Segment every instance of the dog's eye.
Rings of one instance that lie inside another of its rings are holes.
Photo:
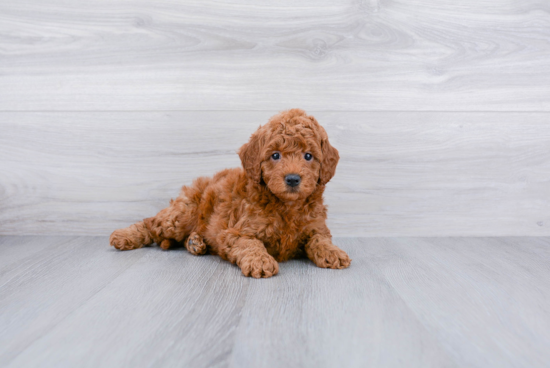
[[[313,158],[313,156],[309,153],[305,153],[304,157],[306,161],[311,161]]]
[[[276,152],[272,154],[271,157],[274,160],[279,160],[280,158],[280,153],[278,152]]]

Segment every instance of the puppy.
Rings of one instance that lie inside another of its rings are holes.
[[[170,205],[154,216],[123,229],[115,230],[110,237],[110,244],[119,250],[130,250],[154,243],[165,249],[182,242],[190,254],[199,255],[209,252],[238,265],[244,275],[256,278],[269,277],[278,274],[278,263],[296,257],[306,256],[319,267],[337,269],[347,268],[351,261],[347,254],[332,243],[330,232],[326,225],[327,210],[322,197],[326,185],[334,175],[339,158],[338,151],[330,144],[326,133],[313,116],[309,116],[301,109],[291,109],[272,117],[267,124],[261,126],[239,150],[243,168],[226,169],[216,174],[213,178],[201,177],[195,180],[191,186],[184,186],[178,198],[170,201]]]

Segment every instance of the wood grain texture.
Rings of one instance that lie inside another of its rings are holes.
[[[447,236],[550,235],[550,130],[547,113],[445,113],[411,112],[331,113],[310,111],[327,129],[332,143],[340,150],[341,158],[336,175],[327,187],[326,200],[329,206],[329,225],[336,236]],[[179,188],[199,176],[210,175],[223,168],[241,166],[236,151],[259,125],[265,123],[271,114],[264,112],[82,112],[78,113],[1,113],[0,158],[0,233],[18,235],[28,234],[107,235],[114,230],[155,214],[179,193]]]
[[[336,238],[335,242],[349,253],[354,262],[347,270],[320,269],[304,259],[281,264],[280,274],[271,279],[257,280],[242,277],[237,267],[212,256],[195,257],[183,250],[165,251],[152,247],[129,252],[119,252],[109,248],[106,237],[0,237],[0,252],[20,250],[21,267],[11,271],[12,278],[0,284],[0,364],[4,367],[150,367],[173,366],[200,367],[365,367],[545,367],[550,359],[550,314],[547,307],[550,303],[550,238]],[[29,254],[26,248],[50,249]],[[54,248],[42,242],[59,244]]]
[[[550,319],[536,317],[547,313],[550,300],[550,289],[546,283],[549,277],[550,242],[548,238],[485,238],[481,239],[461,238],[441,238],[437,239],[398,239],[391,242],[388,256],[377,265],[393,287],[424,326],[440,341],[444,342],[450,355],[459,363],[458,367],[475,366],[503,367],[507,366],[542,367],[548,364],[548,348],[550,341]],[[379,254],[371,248],[364,249],[368,257]],[[449,341],[457,341],[457,345],[450,347]],[[533,354],[523,354],[530,350]]]
[[[302,1],[298,7],[293,1],[187,1],[163,0],[55,1],[21,0],[0,3],[0,111],[163,110],[260,110],[275,111],[298,105],[309,110],[342,111],[404,110],[503,111],[550,111],[550,6],[546,0],[471,0],[463,1],[399,0],[395,1],[375,0]]]
[[[20,252],[20,258],[6,267],[2,267],[0,275],[0,344],[0,365],[4,366],[15,357],[34,343],[61,321],[81,306],[93,295],[110,283],[117,275],[142,257],[143,253],[124,254],[113,258],[114,252],[105,252],[105,237],[99,241],[93,238],[56,238],[43,241],[41,237],[35,237],[33,242],[24,244],[16,238],[9,238],[0,248],[2,254],[8,249],[10,253]],[[28,251],[35,248],[34,252]],[[122,260],[125,264],[121,265]]]

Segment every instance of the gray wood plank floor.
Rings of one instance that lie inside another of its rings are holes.
[[[317,268],[304,259],[281,264],[280,274],[272,279],[256,280],[242,277],[238,268],[213,256],[194,257],[183,250],[163,251],[155,247],[120,253],[109,247],[105,237],[82,237],[0,236],[0,367],[163,367],[167,366],[208,367],[546,367],[550,357],[550,238],[507,237],[493,238],[339,238],[334,240],[354,258],[348,270],[326,270]]]

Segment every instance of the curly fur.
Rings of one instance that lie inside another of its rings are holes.
[[[270,277],[278,273],[278,262],[305,255],[319,267],[339,269],[348,267],[351,261],[346,253],[332,244],[330,232],[325,223],[327,210],[322,197],[326,184],[334,175],[339,158],[338,151],[330,144],[326,133],[313,116],[309,116],[301,109],[291,109],[272,117],[267,124],[261,126],[239,150],[243,168],[226,169],[209,178],[201,177],[195,180],[191,186],[184,186],[178,198],[170,201],[170,205],[154,216],[123,229],[115,230],[110,237],[110,244],[121,250],[130,250],[157,242],[163,250],[182,243],[191,254],[200,255],[209,252],[238,265],[245,276],[259,277]],[[293,188],[284,183],[287,174],[298,174],[302,178],[299,186]],[[311,153],[314,159],[307,161],[304,157],[305,153]],[[275,152],[280,152],[280,159],[274,160],[271,155]]]

